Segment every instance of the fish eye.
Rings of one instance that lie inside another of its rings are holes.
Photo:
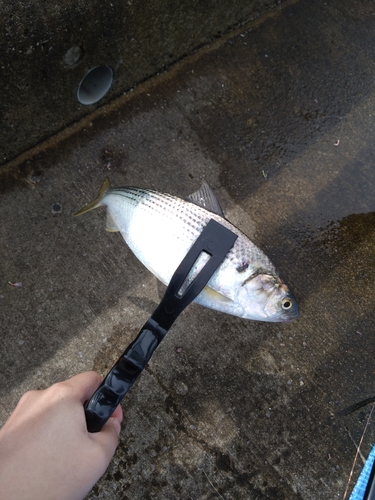
[[[288,310],[292,307],[293,303],[293,301],[289,298],[284,298],[282,302],[282,309],[284,310]]]

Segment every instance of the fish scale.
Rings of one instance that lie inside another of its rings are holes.
[[[221,265],[214,274],[204,289],[194,301],[199,304],[216,310],[248,319],[268,321],[288,321],[298,316],[298,305],[292,293],[280,277],[275,267],[267,256],[245,235],[222,216],[221,208],[212,190],[206,183],[187,201],[174,196],[142,188],[128,187],[111,189],[107,178],[97,198],[75,215],[80,215],[96,207],[103,206],[107,207],[107,229],[111,231],[119,231],[130,248],[141,262],[161,281],[167,285],[176,269],[211,218],[226,227],[239,237]],[[199,271],[198,264],[193,270],[193,274]]]

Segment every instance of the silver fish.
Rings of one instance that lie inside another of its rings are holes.
[[[167,285],[176,269],[208,222],[212,218],[238,235],[236,242],[221,265],[200,294],[194,301],[199,304],[226,313],[247,319],[275,322],[289,321],[299,315],[298,305],[292,293],[280,277],[275,267],[264,253],[238,229],[224,218],[220,205],[214,193],[208,184],[204,182],[201,188],[186,201],[176,197],[151,190],[132,187],[110,188],[110,183],[107,177],[102,186],[98,197],[74,215],[80,215],[92,209],[102,206],[107,206],[107,217],[106,230],[111,231],[119,231],[130,248],[141,262],[162,282]]]

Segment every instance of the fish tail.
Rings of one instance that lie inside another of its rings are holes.
[[[100,189],[100,191],[98,197],[93,200],[86,205],[80,210],[76,213],[75,212],[74,216],[78,216],[89,211],[98,207],[101,205],[101,201],[109,189],[110,187],[110,181],[108,177],[106,177]]]

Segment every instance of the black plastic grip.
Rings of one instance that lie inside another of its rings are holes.
[[[211,219],[206,226],[173,275],[162,300],[150,318],[145,324],[136,338],[127,348],[109,372],[102,383],[85,406],[85,410],[88,432],[99,432],[147,364],[153,353],[183,309],[195,299],[203,289],[217,269],[236,240],[238,236],[217,222]],[[203,251],[210,256],[208,261],[181,293],[181,288],[198,258]]]
[[[146,365],[155,350],[167,332],[150,319],[144,326],[134,341],[126,349],[106,376],[102,383],[88,402],[85,407],[87,426],[89,432],[99,432],[103,426],[132,386]]]

